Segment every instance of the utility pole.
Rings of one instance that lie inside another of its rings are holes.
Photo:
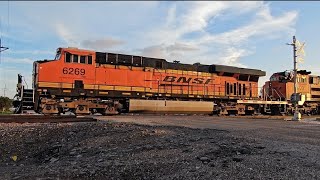
[[[297,101],[296,95],[298,87],[297,86],[297,62],[296,58],[297,60],[296,51],[296,39],[294,35],[293,38],[293,52],[294,68],[294,90],[295,98]],[[298,109],[297,108],[297,103],[295,103],[295,113]]]
[[[297,57],[296,53],[297,49],[296,44],[296,38],[297,37],[293,36],[293,42],[290,44],[286,44],[293,46],[293,54],[294,70],[294,94],[292,95],[294,98],[294,103],[293,101],[294,107],[294,116],[292,120],[300,120],[301,118],[301,114],[298,110],[298,100],[299,102],[297,91],[298,91],[297,76]],[[293,99],[292,97],[291,100]]]

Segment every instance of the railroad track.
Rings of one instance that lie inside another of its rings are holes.
[[[239,116],[233,115],[227,115],[223,116],[213,115],[211,116],[207,114],[156,114],[148,113],[144,114],[136,113],[121,113],[121,115],[116,115],[116,117],[119,116],[147,116],[145,117],[151,116],[149,117],[156,116],[209,116],[213,118],[217,118],[215,117],[222,118],[230,118],[239,119],[237,118],[246,119],[272,119],[287,120],[292,119],[293,115],[283,115],[285,116],[279,115],[237,115]],[[319,118],[320,120],[320,115],[312,115],[310,116],[306,115],[302,115],[301,119],[316,118],[316,119]]]
[[[98,121],[92,117],[79,117],[72,115],[57,116],[37,115],[26,115],[23,114],[19,115],[0,115],[0,123],[59,123],[78,122],[91,122]]]
[[[64,115],[60,115],[62,116],[54,115],[48,115],[32,114],[34,115],[26,114],[12,114],[10,115],[0,115],[0,123],[58,123],[79,122],[94,122],[98,120],[95,117],[95,115],[91,116],[86,116]],[[255,119],[279,119],[284,120],[292,118],[292,116],[280,116],[260,115],[254,116],[219,116],[222,118],[224,117],[229,118],[233,118],[238,119],[236,118]],[[167,116],[164,114],[139,114],[123,113],[122,116]],[[169,115],[180,116],[209,116],[207,115],[197,114],[197,115],[175,114],[171,114]],[[320,118],[319,114],[314,116],[304,116],[301,118]]]

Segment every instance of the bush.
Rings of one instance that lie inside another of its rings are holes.
[[[7,97],[4,97],[0,96],[0,111],[8,111],[10,107],[11,109],[12,105],[13,100]]]

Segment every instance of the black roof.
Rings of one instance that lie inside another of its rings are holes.
[[[121,64],[125,65],[132,66],[152,67],[160,69],[173,69],[178,70],[193,71],[213,73],[220,73],[218,72],[230,73],[250,75],[259,76],[265,76],[266,72],[261,70],[245,68],[236,67],[232,66],[218,65],[213,64],[211,65],[206,65],[198,63],[190,64],[186,64],[178,62],[169,62],[164,59],[147,57],[121,54],[101,52],[96,52],[96,63],[105,64]]]
[[[216,73],[221,72],[233,73],[242,74],[252,75],[261,76],[265,76],[266,74],[266,72],[261,70],[245,68],[233,67],[234,66],[217,65],[211,65],[211,71]]]

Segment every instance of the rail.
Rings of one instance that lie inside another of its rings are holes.
[[[16,115],[0,115],[0,123],[59,123],[78,122],[91,122],[98,121],[92,117],[84,117],[68,116],[70,115],[64,116],[55,116],[49,115],[51,116],[41,115],[26,115],[20,114],[22,115],[18,115],[14,114]]]

